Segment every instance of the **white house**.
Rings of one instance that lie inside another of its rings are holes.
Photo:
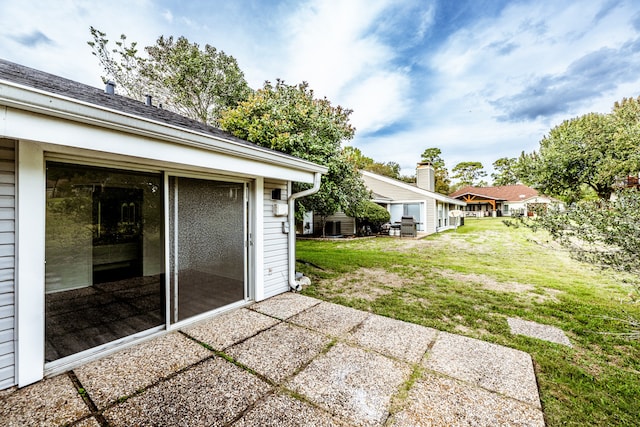
[[[317,190],[324,167],[243,141],[219,130],[153,106],[113,94],[113,88],[97,89],[0,59],[0,389],[23,386],[111,352],[140,339],[168,332],[203,318],[284,292],[294,285],[295,227],[292,206],[296,198]],[[314,183],[312,190],[291,195],[291,182]]]
[[[466,206],[465,202],[434,192],[435,184],[434,168],[428,163],[419,163],[416,170],[416,184],[414,185],[366,171],[360,171],[366,187],[372,192],[373,201],[387,208],[391,216],[390,223],[400,223],[403,216],[412,216],[417,224],[417,231],[427,234],[431,234],[455,227],[457,218],[451,217],[450,213],[455,210],[460,210]]]

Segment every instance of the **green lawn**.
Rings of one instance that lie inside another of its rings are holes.
[[[613,319],[640,318],[640,304],[631,302],[631,287],[624,282],[625,277],[572,260],[567,253],[548,241],[544,233],[534,233],[525,228],[506,227],[499,219],[471,219],[464,227],[419,240],[384,237],[325,241],[303,240],[297,242],[298,269],[312,278],[312,285],[303,291],[307,295],[387,316],[496,343],[528,352],[533,358],[546,420],[549,426],[571,425],[636,426],[640,417],[640,341],[627,339],[617,334],[630,331],[625,323]],[[515,317],[555,326],[564,330],[573,344],[573,348],[522,336],[510,335],[506,317]]]

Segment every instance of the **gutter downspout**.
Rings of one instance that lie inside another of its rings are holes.
[[[288,280],[291,291],[301,291],[301,286],[295,281],[295,273],[296,253],[295,246],[296,242],[295,221],[295,200],[302,197],[316,193],[320,187],[322,174],[320,172],[316,172],[314,176],[314,182],[312,188],[296,193],[290,195],[288,199],[288,219],[289,223],[288,238],[288,265],[289,269]]]

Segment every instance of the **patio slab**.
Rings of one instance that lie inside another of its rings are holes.
[[[75,374],[85,390],[88,401],[83,401],[68,373],[22,388],[0,392],[0,425],[70,425],[82,427],[148,425],[177,426],[193,425],[230,426],[382,426],[459,425],[490,426],[500,425],[543,426],[544,422],[530,356],[520,351],[399,321],[293,294],[223,314],[191,326],[184,331],[224,354],[213,352],[179,332],[168,333],[75,369]],[[412,373],[421,375],[411,384],[407,383]]]
[[[266,399],[260,402],[243,416],[239,421],[233,424],[234,427],[252,427],[256,426],[267,427],[298,427],[302,426],[325,427],[347,427],[347,425],[336,419],[326,412],[287,395],[269,395]]]
[[[352,332],[346,338],[360,346],[372,349],[389,356],[412,363],[419,363],[430,345],[435,339],[437,334],[436,330],[390,318],[372,314]]]
[[[121,398],[132,394],[176,372],[212,355],[211,351],[178,333],[171,333],[160,337],[147,341],[104,358],[84,365],[74,370],[78,379],[99,409],[103,409],[109,404]]]
[[[90,411],[83,401],[70,379],[67,375],[60,375],[53,378],[47,379],[15,391],[0,398],[0,425],[10,427],[21,427],[29,425],[63,425],[86,416],[90,415]]]
[[[243,308],[226,313],[200,322],[192,326],[182,329],[183,332],[196,339],[207,344],[216,350],[220,351],[275,325],[280,322],[277,319]]]
[[[348,307],[326,302],[322,302],[297,315],[292,317],[287,321],[333,336],[342,337],[367,318],[368,314],[364,312]]]
[[[279,324],[235,346],[229,348],[226,353],[244,365],[272,380],[279,383],[309,362],[321,352],[331,341],[328,336],[289,324]]]
[[[158,385],[147,390],[104,412],[104,416],[110,425],[127,427],[135,425],[180,426],[219,426],[224,425],[241,416],[243,412],[260,398],[271,391],[271,387],[253,375],[230,363],[221,358],[216,357],[205,361]]]
[[[393,416],[390,426],[399,427],[444,426],[510,426],[545,427],[542,411],[529,405],[477,387],[470,387],[466,384],[450,378],[425,373],[413,386],[407,400],[407,405],[404,409]]]
[[[541,324],[535,322],[514,318],[508,318],[507,320],[512,334],[522,335],[572,347],[572,344],[564,332],[559,328],[553,326]]]
[[[368,351],[339,342],[325,354],[319,357],[291,380],[286,386],[301,394],[312,402],[332,413],[341,417],[353,425],[368,426],[381,426],[387,418],[392,396],[397,392],[399,387],[408,377],[411,371],[410,366],[393,360],[374,352]]]
[[[521,351],[474,339],[448,333],[440,332],[429,355],[423,364],[426,368],[492,391],[497,392],[537,407],[541,408],[533,365],[530,355]]]
[[[287,292],[252,305],[250,308],[261,313],[283,320],[287,319],[309,308],[320,304],[320,300],[291,292]]]

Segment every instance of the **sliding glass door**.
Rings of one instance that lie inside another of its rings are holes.
[[[170,194],[171,302],[172,322],[176,322],[246,299],[245,275],[246,255],[246,184],[242,183],[199,179],[173,176],[169,180]]]
[[[46,161],[45,306],[45,362],[53,362],[135,335],[140,336],[156,332],[174,323],[232,304],[244,301],[247,297],[246,273],[247,257],[247,183],[172,176],[167,178],[161,173],[133,171],[53,161]],[[166,247],[170,250],[165,262]]]
[[[164,228],[162,175],[158,173],[135,172],[67,163],[47,162],[46,167],[45,314],[45,360],[50,362],[135,334],[165,325],[163,232]]]

